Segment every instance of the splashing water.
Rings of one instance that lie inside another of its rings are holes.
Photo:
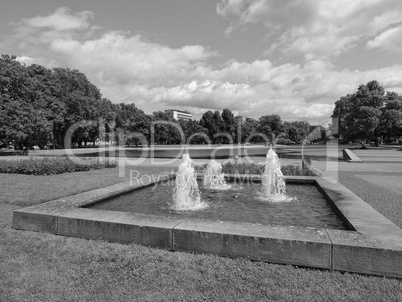
[[[173,204],[171,205],[171,209],[176,210],[197,210],[202,209],[208,207],[208,204],[207,204],[201,200],[201,195],[199,190],[195,173],[189,156],[187,153],[183,154],[181,165],[180,163],[176,177],[175,187],[173,191]]]
[[[262,190],[259,195],[260,199],[266,201],[275,202],[286,201],[290,201],[294,199],[286,196],[286,187],[282,171],[281,171],[279,159],[277,154],[273,151],[271,147],[267,153],[266,158],[266,162],[265,169],[262,175],[261,181],[262,185]]]
[[[222,172],[222,165],[217,162],[213,160],[210,160],[204,172],[204,176],[203,183],[204,187],[208,189],[227,190],[231,188],[231,185],[227,184],[224,178],[224,174]]]

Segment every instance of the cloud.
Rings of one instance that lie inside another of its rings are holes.
[[[341,54],[351,50],[361,41],[374,36],[396,23],[402,22],[402,5],[400,0],[353,0],[322,0],[318,1],[312,0],[279,1],[273,0],[222,0],[217,6],[217,13],[231,21],[228,31],[233,34],[234,29],[251,24],[263,24],[267,29],[268,34],[274,34],[279,37],[267,50],[268,54],[278,51],[287,55],[304,55],[306,60],[325,59],[334,59]],[[392,50],[398,45],[389,45]]]
[[[93,18],[93,13],[89,11],[73,12],[69,9],[65,7],[61,7],[47,16],[38,16],[31,18],[24,18],[16,22],[8,23],[15,27],[12,35],[7,36],[2,44],[6,48],[16,48],[23,51],[29,47],[33,50],[30,56],[35,57],[44,56],[43,52],[45,52],[48,45],[57,39],[63,40],[86,39],[101,28],[95,25],[90,25]]]
[[[184,45],[176,48],[153,42],[143,35],[133,35],[128,32],[98,30],[94,35],[92,30],[93,26],[89,17],[92,13],[73,13],[68,10],[61,10],[67,16],[80,19],[82,23],[67,30],[65,26],[58,28],[49,26],[51,18],[42,17],[41,22],[19,22],[19,27],[23,26],[25,31],[34,33],[28,38],[17,31],[12,42],[19,47],[21,53],[19,60],[28,63],[35,63],[50,67],[66,67],[78,69],[86,74],[90,81],[99,87],[104,96],[117,103],[124,102],[133,102],[147,113],[158,110],[179,107],[197,113],[228,108],[245,117],[258,118],[263,115],[278,114],[285,120],[328,121],[334,107],[334,102],[344,95],[355,92],[358,86],[377,79],[384,88],[402,94],[402,65],[396,65],[385,68],[362,71],[345,69],[341,70],[328,60],[324,60],[326,40],[313,46],[304,31],[308,29],[319,31],[311,20],[317,13],[294,20],[294,24],[303,24],[302,28],[288,34],[299,39],[300,45],[292,51],[300,49],[315,54],[304,64],[287,63],[275,65],[269,60],[255,60],[251,62],[240,62],[233,59],[220,66],[214,66],[209,62],[219,53],[201,45]],[[340,52],[352,41],[339,39],[339,51],[336,47],[334,38],[330,38],[332,50]],[[300,4],[297,0],[292,8],[276,3],[278,13],[296,10]],[[256,23],[258,15],[254,8],[247,8],[251,15],[246,19]],[[229,17],[240,12],[234,8],[225,11],[223,6],[221,14]],[[349,37],[342,34],[342,29],[333,28],[334,37]],[[351,15],[357,9],[352,6],[344,8]],[[227,1],[235,5],[242,1]],[[254,5],[265,5],[265,1],[261,1]],[[385,24],[382,20],[377,20],[377,24]],[[310,51],[314,47],[314,53]]]
[[[139,35],[130,36],[120,32],[109,32],[99,38],[85,41],[58,39],[51,42],[49,46],[50,56],[56,56],[64,60],[67,65],[86,70],[96,74],[97,81],[110,83],[110,85],[117,85],[131,83],[141,84],[148,87],[156,87],[162,85],[170,85],[175,84],[179,81],[187,81],[189,75],[197,76],[200,72],[197,68],[202,67],[205,61],[212,56],[216,56],[216,52],[212,52],[199,45],[189,45],[178,48],[172,48],[151,42]]]
[[[19,56],[21,57],[17,57],[16,60],[21,63],[24,63],[29,65],[30,64],[34,61],[34,58],[33,58],[26,56]]]
[[[225,17],[240,15],[242,12],[242,6],[248,2],[241,0],[225,0],[220,3],[217,4],[217,13],[222,16]]]
[[[399,26],[393,27],[386,30],[377,36],[372,40],[371,40],[366,43],[366,47],[370,49],[379,49],[387,52],[396,53],[402,53],[402,25]]]
[[[88,11],[84,11],[73,14],[71,12],[68,8],[64,7],[59,7],[53,14],[44,17],[38,16],[31,18],[25,18],[21,20],[21,24],[33,28],[44,28],[56,30],[58,31],[84,29],[89,27],[89,21],[93,16],[92,12]]]
[[[235,110],[239,108],[246,109],[244,103],[246,100],[255,97],[255,93],[251,86],[247,84],[235,84],[228,82],[214,81],[206,80],[202,82],[194,81],[182,85],[164,89],[164,90],[156,95],[153,99],[154,102],[162,102],[174,106],[178,105],[181,106],[185,105],[188,106],[212,109],[221,109],[232,106],[235,99],[237,103],[236,108],[231,108]]]

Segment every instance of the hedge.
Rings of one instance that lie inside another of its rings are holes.
[[[254,163],[239,163],[235,161],[230,161],[222,165],[222,173],[229,174],[254,174],[261,175],[264,171],[266,165]],[[307,168],[308,167],[303,168],[298,165],[285,165],[280,167],[283,175],[288,176],[318,176],[315,172]],[[200,167],[196,170],[204,170],[208,164],[205,164]]]
[[[0,161],[0,173],[20,174],[37,175],[50,175],[66,173],[73,172],[86,171],[105,168],[110,168],[118,166],[116,163],[102,164],[96,163],[92,161],[88,161],[88,163],[82,164],[78,164],[72,161],[68,158],[51,158],[37,159],[31,158],[28,159]]]

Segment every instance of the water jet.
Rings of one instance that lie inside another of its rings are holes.
[[[267,153],[266,158],[266,162],[264,171],[261,178],[262,190],[261,189],[260,199],[272,202],[277,202],[290,201],[294,199],[286,195],[286,187],[284,177],[281,168],[279,158],[271,146]]]
[[[201,200],[201,197],[194,168],[192,165],[190,157],[187,153],[183,154],[181,163],[180,163],[176,177],[175,186],[173,190],[173,200],[171,204],[171,209],[180,211],[187,210],[197,210],[202,209],[208,207],[206,203]]]
[[[225,180],[224,175],[222,172],[222,165],[217,162],[214,160],[210,160],[207,165],[207,166],[204,171],[204,175],[203,182],[204,188],[210,189],[223,190],[227,190],[231,188],[231,185],[227,184]]]

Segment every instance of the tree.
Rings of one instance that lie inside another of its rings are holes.
[[[336,127],[338,128],[334,128],[338,130],[334,131],[335,138],[336,137],[343,138],[339,136],[344,135],[348,129],[348,125],[346,119],[349,115],[351,111],[352,105],[352,95],[348,94],[348,95],[341,97],[335,104],[335,108],[331,117],[335,119]]]
[[[302,143],[305,138],[316,128],[309,123],[305,121],[294,121],[292,122],[285,122],[283,123],[284,127],[284,131],[287,135],[285,137],[298,144]]]
[[[101,94],[98,88],[89,81],[85,75],[77,70],[71,70],[67,68],[54,68],[53,71],[54,76],[60,87],[60,97],[65,109],[62,124],[55,128],[57,132],[53,135],[56,137],[58,146],[62,143],[67,130],[74,124],[85,120],[90,121],[96,121],[99,117],[98,108],[101,98]],[[90,137],[89,133],[96,133],[97,127],[95,123],[92,125],[78,128],[72,137],[73,142],[80,146],[90,140],[95,140],[94,136]]]
[[[399,139],[399,138],[402,134],[402,112],[401,110],[391,109],[386,109],[381,116],[380,123],[380,132],[381,132],[384,139],[389,144],[392,140],[392,138]]]
[[[295,126],[288,122],[284,122],[284,126],[286,134],[286,138],[287,138],[293,142],[296,143],[300,143],[303,139],[303,138],[298,131],[298,130]]]
[[[267,136],[271,141],[271,143],[274,143],[274,140],[279,134],[284,133],[284,127],[281,119],[279,115],[266,115],[259,118],[259,126],[258,131]]]
[[[221,115],[223,123],[223,131],[229,134],[232,138],[233,141],[236,135],[236,124],[237,126],[236,120],[232,112],[228,109],[223,109],[223,111]]]
[[[262,137],[258,134],[259,123],[260,122],[256,120],[251,118],[246,118],[242,124],[242,134],[241,132],[242,137],[241,139],[242,143],[251,142],[249,143],[257,142],[255,143],[261,142],[263,141]]]
[[[388,143],[390,143],[394,137],[394,139],[398,139],[402,134],[402,96],[400,96],[394,92],[387,92],[385,98],[385,107],[381,109],[383,111],[381,116],[379,128],[384,140]]]
[[[154,112],[151,118],[151,122],[153,123],[154,133],[154,143],[159,144],[179,144],[183,143],[184,136],[182,138],[182,132],[178,122],[168,113],[160,111]]]
[[[49,139],[52,127],[48,120],[49,115],[49,97],[45,88],[40,89],[38,82],[30,74],[28,69],[23,65],[17,61],[15,56],[2,55],[0,61],[0,140],[4,142],[12,142],[17,148],[28,147],[37,144],[43,147]]]
[[[203,115],[200,121],[200,125],[205,129],[204,131],[209,134],[208,135],[211,141],[215,143],[221,143],[226,141],[226,139],[221,135],[224,131],[224,124],[223,120],[219,111],[211,112],[213,111],[208,111],[203,114]]]
[[[358,139],[369,140],[374,139],[376,147],[379,145],[380,125],[380,121],[385,101],[384,90],[377,81],[371,81],[364,85],[360,85],[355,93],[342,98],[336,102],[332,117],[337,118],[339,123],[339,132],[341,136],[347,140],[360,140]]]
[[[212,120],[214,132],[213,137],[213,142],[217,144],[228,143],[230,143],[230,141],[228,141],[228,137],[225,134],[224,127],[224,123],[221,115],[219,111],[216,111],[213,113]]]
[[[216,129],[214,125],[213,118],[213,112],[209,110],[203,114],[200,121],[200,125],[204,128],[204,130],[212,141],[213,137],[216,133]]]
[[[46,136],[42,135],[40,140],[38,137],[36,144],[43,148],[45,146],[52,141],[57,131],[57,125],[64,124],[65,111],[65,107],[61,99],[61,83],[56,79],[52,70],[36,64],[26,67],[31,80],[31,87],[28,101],[34,106],[35,110],[41,110],[46,119],[48,124],[47,128],[49,132]],[[62,142],[62,137],[58,140]]]
[[[202,144],[209,143],[209,138],[205,130],[197,121],[193,120],[179,120],[180,127],[181,127],[184,133],[186,143],[191,144]]]
[[[136,107],[135,104],[127,104],[121,103],[117,106],[116,111],[115,128],[118,132],[122,132],[124,136],[127,143],[133,143],[137,145],[141,143],[141,136],[146,139],[149,144],[150,140],[150,134],[151,122],[152,118],[148,116],[141,110]]]

